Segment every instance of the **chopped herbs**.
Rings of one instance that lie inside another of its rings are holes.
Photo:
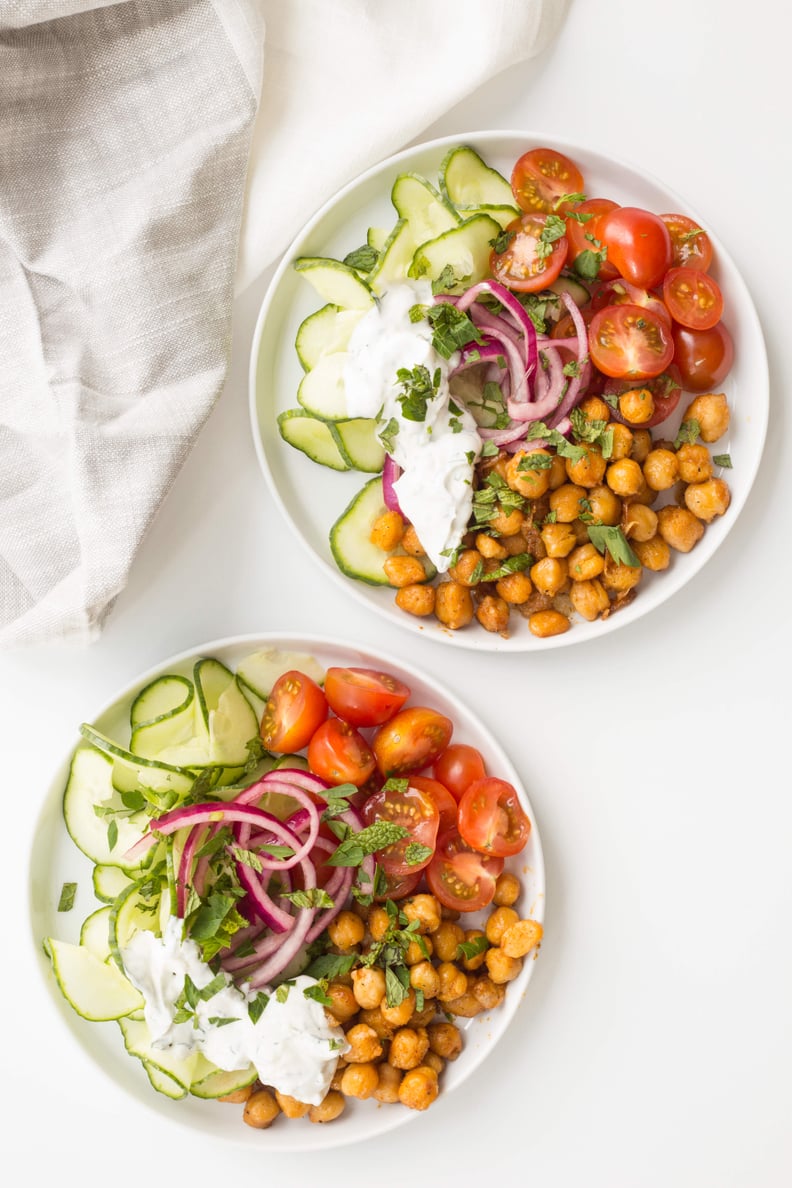
[[[402,393],[396,397],[402,407],[402,414],[405,419],[416,422],[425,422],[428,403],[436,396],[439,388],[441,376],[440,368],[435,369],[432,376],[424,365],[418,365],[411,369],[399,368],[396,377],[402,389]]]
[[[549,257],[553,251],[553,244],[566,234],[566,221],[557,215],[549,214],[536,244],[536,254],[541,260]]]
[[[76,896],[77,888],[77,882],[64,882],[61,891],[57,908],[57,912],[67,912],[73,909]]]
[[[441,302],[426,308],[426,316],[433,330],[432,344],[435,350],[445,359],[450,358],[453,353],[469,343],[479,343],[483,340],[481,333],[466,313],[460,310],[450,302]]]
[[[380,254],[377,250],[367,244],[348,253],[343,259],[343,263],[349,267],[361,272],[367,273],[371,272],[378,262]]]
[[[294,891],[281,893],[281,897],[287,899],[296,907],[303,909],[320,908],[324,909],[334,907],[334,902],[324,889],[316,887],[304,890],[300,889]]]
[[[409,835],[409,830],[386,820],[379,820],[356,833],[350,833],[327,859],[327,864],[338,866],[359,866],[367,856],[396,843]]]
[[[533,564],[534,559],[532,554],[526,552],[507,557],[497,568],[483,574],[483,580],[490,581],[497,581],[512,574],[526,570]]]
[[[604,554],[606,549],[615,563],[635,567],[640,566],[641,562],[630,546],[621,528],[617,526],[595,525],[588,525],[588,534],[591,541],[600,553]]]
[[[486,936],[482,935],[473,938],[468,941],[459,942],[457,949],[457,955],[469,961],[484,952],[490,947]]]
[[[502,230],[497,237],[489,241],[490,246],[492,247],[495,253],[500,254],[507,250],[512,241],[515,237],[516,231],[507,228]]]
[[[727,454],[721,454],[713,455],[713,463],[724,468],[731,469],[732,465],[730,454],[726,453]]]
[[[387,452],[393,454],[394,451],[396,438],[399,432],[399,423],[395,417],[391,417],[385,426],[380,427],[377,432],[380,440]]]
[[[408,866],[418,866],[426,863],[433,853],[433,849],[417,842],[412,842],[406,846],[404,854],[405,861]]]
[[[701,432],[701,428],[699,422],[692,418],[691,420],[682,422],[674,442],[674,448],[677,449],[683,444],[695,444],[699,437]]]

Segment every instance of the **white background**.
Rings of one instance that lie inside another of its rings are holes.
[[[787,1188],[792,1181],[792,943],[792,806],[788,763],[791,559],[788,480],[790,379],[788,206],[792,175],[788,121],[788,41],[777,23],[784,8],[771,0],[742,5],[714,0],[573,0],[562,35],[541,61],[510,70],[429,128],[422,139],[480,129],[528,129],[578,141],[647,169],[687,197],[729,248],[749,287],[764,327],[771,370],[770,432],[759,477],[733,532],[703,572],[652,616],[600,640],[531,657],[488,656],[421,640],[364,612],[289,538],[258,468],[248,426],[247,366],[253,327],[268,275],[237,303],[230,376],[224,395],[155,523],[100,641],[88,649],[42,648],[4,655],[0,685],[5,813],[2,1108],[3,1156],[25,1183],[56,1178],[61,1185],[242,1182],[400,1185],[426,1170],[438,1184],[528,1182],[543,1188]],[[350,1149],[311,1155],[268,1155],[266,1133],[256,1154],[189,1135],[134,1105],[96,1070],[60,1024],[33,973],[26,901],[29,838],[48,778],[74,741],[76,727],[138,673],[172,654],[221,636],[271,631],[322,633],[405,656],[455,689],[509,749],[538,815],[548,870],[547,932],[535,974],[508,1036],[471,1081],[396,1132]]]

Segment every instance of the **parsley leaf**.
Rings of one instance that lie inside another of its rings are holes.
[[[479,330],[467,314],[459,309],[451,302],[440,302],[435,305],[427,308],[426,316],[433,329],[432,343],[435,349],[443,358],[448,359],[455,351],[472,342],[481,343],[482,336]]]
[[[491,246],[496,254],[502,254],[509,246],[516,235],[516,231],[507,228],[502,230],[497,237],[489,241],[489,245]]]

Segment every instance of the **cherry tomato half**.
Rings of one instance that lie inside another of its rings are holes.
[[[425,876],[430,890],[444,907],[465,912],[477,911],[491,903],[495,892],[496,880],[502,871],[504,863],[502,858],[483,854],[470,847],[455,829],[446,832],[438,837],[434,856],[426,869]]]
[[[666,307],[675,321],[688,328],[699,330],[710,329],[719,321],[723,311],[723,298],[719,285],[708,273],[688,267],[670,268],[663,281],[663,296]]]
[[[548,213],[557,211],[559,201],[566,195],[578,193],[583,190],[583,176],[573,161],[555,150],[547,148],[535,148],[522,155],[516,162],[511,175],[511,185],[515,201],[521,210],[531,213],[541,212]]]
[[[328,708],[326,698],[318,684],[305,674],[291,669],[278,678],[269,695],[262,715],[260,734],[265,747],[275,753],[297,752],[305,747],[318,727],[327,718]]]
[[[387,785],[368,799],[363,807],[363,818],[367,825],[384,820],[407,829],[409,834],[401,840],[377,852],[376,860],[388,876],[402,877],[423,870],[432,859],[439,826],[439,811],[433,799],[410,781],[402,788]],[[424,853],[416,848],[423,847]]]
[[[595,314],[589,326],[589,349],[592,362],[606,375],[615,378],[646,379],[659,375],[667,368],[674,356],[674,344],[670,327],[654,312],[636,305],[622,304],[607,306]]]
[[[618,204],[612,200],[601,198],[593,198],[585,201],[566,212],[567,229],[566,233],[569,244],[567,263],[572,264],[585,251],[599,252],[603,245],[600,230],[604,216],[617,208]],[[615,278],[618,274],[616,267],[606,257],[600,264],[597,276],[601,279]]]
[[[631,304],[640,306],[653,312],[659,317],[670,327],[671,323],[671,316],[663,300],[645,289],[619,277],[601,285],[592,293],[591,302],[591,307],[595,312],[609,305]]]
[[[376,765],[373,753],[365,739],[353,726],[336,717],[329,717],[316,729],[308,744],[307,757],[310,770],[333,785],[351,783],[358,787],[365,783],[375,770]]]
[[[472,782],[459,802],[459,832],[465,842],[477,850],[500,857],[507,857],[518,853],[524,848],[531,830],[531,824],[521,805],[515,788],[509,782],[493,777],[489,777]]]
[[[674,360],[679,369],[684,389],[693,392],[705,392],[720,384],[731,368],[734,354],[733,341],[721,321],[708,330],[695,330],[675,325],[673,332]]]
[[[486,774],[485,762],[480,752],[471,745],[459,743],[448,746],[435,762],[433,768],[433,774],[450,792],[458,802],[467,788],[475,780],[482,779]]]
[[[387,778],[417,772],[433,763],[449,743],[453,732],[453,724],[448,718],[436,711],[426,707],[417,706],[403,708],[377,730],[372,739],[372,747],[379,771]]]
[[[681,379],[679,370],[673,363],[660,375],[645,381],[639,386],[650,390],[654,404],[654,412],[651,417],[637,426],[622,415],[618,407],[613,409],[612,418],[632,427],[645,428],[652,428],[666,420],[675,411],[682,394]],[[603,387],[603,396],[619,396],[637,384],[607,378]]]
[[[407,897],[412,894],[422,879],[422,870],[417,870],[403,876],[391,875],[383,871],[382,876],[385,884],[374,897],[375,902],[382,903],[389,899],[396,901]]]
[[[671,237],[673,258],[671,265],[687,267],[707,272],[713,257],[713,250],[710,238],[696,222],[687,216],[673,213],[660,215],[668,230]]]
[[[559,275],[566,259],[568,248],[568,242],[564,234],[548,243],[541,240],[542,235],[547,233],[547,216],[543,214],[525,214],[507,226],[506,230],[514,235],[503,252],[492,251],[490,259],[490,268],[494,278],[511,290],[528,292],[539,291],[548,287]]]
[[[651,289],[661,282],[672,261],[672,249],[670,233],[664,222],[654,213],[635,207],[620,207],[603,217],[600,229],[602,241],[607,249],[607,258],[623,278],[646,289]]]
[[[439,832],[457,826],[458,809],[456,800],[447,787],[439,780],[419,775],[411,775],[409,778],[410,786],[416,787],[433,801],[438,810],[439,816]]]
[[[382,724],[401,708],[408,699],[411,691],[408,686],[390,674],[367,668],[353,667],[330,667],[327,671],[325,681],[325,694],[330,708],[338,717],[355,726],[369,727]]]

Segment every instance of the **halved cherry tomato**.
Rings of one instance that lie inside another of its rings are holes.
[[[307,757],[310,770],[333,785],[351,783],[358,787],[365,783],[375,770],[376,764],[373,753],[365,739],[353,726],[336,717],[329,717],[316,729],[308,744]]]
[[[638,386],[649,389],[654,400],[654,412],[651,418],[640,424],[639,428],[652,428],[666,420],[675,410],[682,394],[681,379],[679,369],[672,362],[661,375],[647,380],[639,385],[607,378],[603,387],[603,396],[618,396],[633,387]],[[628,425],[635,425],[626,419],[616,406],[612,414],[614,419]]]
[[[491,776],[472,782],[459,802],[459,832],[465,842],[477,850],[500,857],[507,857],[518,853],[524,848],[531,830],[531,822],[521,805],[515,788],[508,782]]]
[[[389,899],[396,901],[408,897],[416,888],[422,879],[422,870],[418,870],[402,876],[393,875],[382,872],[386,885],[380,889],[379,893],[374,896],[375,902],[382,903]]]
[[[695,221],[685,215],[672,213],[659,215],[670,232],[673,254],[672,265],[688,267],[702,271],[707,271],[713,258],[713,250],[710,238]]]
[[[632,304],[650,310],[671,326],[671,316],[663,300],[641,287],[633,284],[623,278],[617,278],[600,285],[591,295],[591,307],[595,312],[609,305]]]
[[[583,176],[573,161],[555,150],[547,148],[535,148],[522,155],[516,162],[511,175],[511,186],[515,200],[520,209],[527,212],[540,212],[549,213],[557,211],[559,202],[565,195],[579,193],[583,188]]]
[[[326,698],[318,684],[305,674],[292,669],[278,678],[270,693],[263,712],[259,734],[266,748],[275,753],[298,752],[306,746],[317,728],[327,718],[328,710]]]
[[[439,815],[439,830],[443,831],[456,826],[458,813],[457,801],[446,786],[437,779],[418,775],[411,775],[409,778],[410,786],[419,788],[423,793],[430,797],[437,807]]]
[[[550,333],[551,339],[570,338],[576,336],[576,329],[574,321],[571,314],[567,313],[562,316],[554,325]],[[590,304],[578,309],[585,325],[588,326],[595,312]]]
[[[589,326],[589,349],[592,362],[603,373],[614,378],[647,379],[661,374],[669,365],[674,355],[674,344],[669,325],[652,311],[633,304],[608,305],[595,314]]]
[[[475,780],[483,778],[486,774],[485,762],[480,752],[471,745],[459,743],[448,746],[435,762],[433,768],[433,774],[451,793],[458,802],[469,785]]]
[[[511,290],[528,292],[539,291],[548,287],[559,275],[566,259],[569,244],[564,234],[547,243],[541,237],[548,234],[546,214],[525,214],[507,226],[506,231],[514,234],[504,251],[491,253],[490,268],[494,278]]]
[[[607,249],[607,258],[617,269],[621,276],[635,284],[650,290],[660,283],[671,264],[673,255],[670,234],[664,222],[654,213],[635,207],[620,207],[603,217],[600,228],[602,241]]]
[[[371,742],[378,769],[386,777],[407,775],[419,771],[433,763],[449,743],[453,732],[453,724],[450,719],[430,708],[417,706],[403,708],[376,731]]]
[[[665,304],[674,320],[685,327],[697,330],[711,329],[720,320],[724,305],[722,293],[716,281],[706,272],[688,267],[670,268],[665,277],[663,283],[663,297]]]
[[[469,846],[462,838],[456,829],[451,829],[438,837],[434,856],[426,869],[425,876],[430,890],[444,907],[465,912],[477,911],[488,905],[494,897],[496,881],[503,869],[504,859],[495,856],[485,855]]]
[[[340,718],[355,726],[369,727],[379,725],[386,721],[406,703],[411,691],[408,686],[390,674],[372,669],[357,667],[330,667],[327,671],[325,681],[325,694],[331,710]]]
[[[604,216],[617,208],[618,204],[612,200],[601,198],[593,198],[585,201],[566,212],[567,229],[566,233],[569,244],[567,263],[572,264],[585,251],[600,252],[603,244],[600,232],[601,224]],[[615,278],[618,274],[616,267],[606,257],[599,265],[597,276],[601,279]],[[583,222],[575,216],[583,216]]]
[[[403,787],[395,787],[392,782],[369,798],[363,807],[363,818],[368,826],[379,820],[389,821],[410,831],[405,838],[377,852],[376,859],[387,875],[400,877],[423,870],[432,859],[439,826],[439,811],[433,799],[410,781]],[[418,847],[426,849],[423,855]]]
[[[721,320],[708,330],[695,330],[675,325],[673,332],[674,360],[679,369],[684,389],[693,392],[705,392],[720,384],[731,368],[734,354],[733,341]]]

